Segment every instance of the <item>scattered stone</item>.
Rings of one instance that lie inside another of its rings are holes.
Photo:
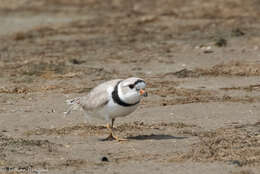
[[[108,158],[105,156],[104,155],[101,159],[102,162],[109,162]]]
[[[26,39],[26,36],[24,32],[17,32],[19,33],[15,33],[14,37],[13,35],[13,40],[19,41],[22,40]]]
[[[241,29],[237,28],[235,30],[234,28],[231,32],[231,35],[235,37],[239,37],[245,35],[245,34]]]
[[[238,160],[233,160],[228,162],[231,164],[239,167],[242,167],[242,165],[240,161]]]
[[[227,40],[223,38],[220,38],[216,39],[215,45],[219,47],[223,47],[227,45]]]
[[[201,45],[194,48],[197,48],[195,49],[201,48],[199,49],[203,50],[203,53],[211,53],[215,52],[213,51],[211,46]]]
[[[78,65],[84,63],[85,63],[85,61],[76,59],[70,59],[72,60],[68,60],[73,64],[74,64]]]
[[[209,50],[204,50],[203,54],[204,53],[207,54],[212,53],[215,51]]]

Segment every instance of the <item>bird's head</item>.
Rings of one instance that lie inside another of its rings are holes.
[[[148,95],[149,94],[145,91],[146,85],[145,81],[143,79],[134,77],[130,77],[132,78],[128,78],[120,82],[119,86],[121,93],[121,97],[124,101],[132,103],[134,103],[138,101],[143,97],[147,97]]]

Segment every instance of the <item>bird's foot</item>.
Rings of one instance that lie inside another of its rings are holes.
[[[115,140],[120,142],[121,141],[128,141],[128,139],[120,138],[119,137],[114,135],[111,133],[112,134],[108,134],[110,135],[104,139],[101,140],[104,141],[111,141]]]

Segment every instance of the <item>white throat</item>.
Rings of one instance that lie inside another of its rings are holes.
[[[123,94],[121,87],[121,83],[119,83],[118,88],[118,95],[121,100],[129,104],[131,104],[135,103],[139,101],[139,97],[134,95],[133,93],[125,94]]]

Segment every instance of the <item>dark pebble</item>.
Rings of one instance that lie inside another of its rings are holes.
[[[230,164],[235,165],[239,167],[242,167],[242,165],[240,161],[236,160],[232,160],[231,162],[230,160]]]
[[[238,37],[245,35],[245,34],[241,29],[237,28],[235,29],[233,29],[231,33],[233,35],[231,36]]]
[[[227,40],[223,38],[220,38],[216,39],[215,45],[219,47],[223,47],[227,45]]]
[[[101,161],[104,162],[109,162],[108,158],[105,156],[101,158]]]
[[[213,53],[213,51],[211,50],[205,50],[204,53],[206,54]]]
[[[75,59],[71,59],[70,62],[77,65],[84,63],[85,61]]]

